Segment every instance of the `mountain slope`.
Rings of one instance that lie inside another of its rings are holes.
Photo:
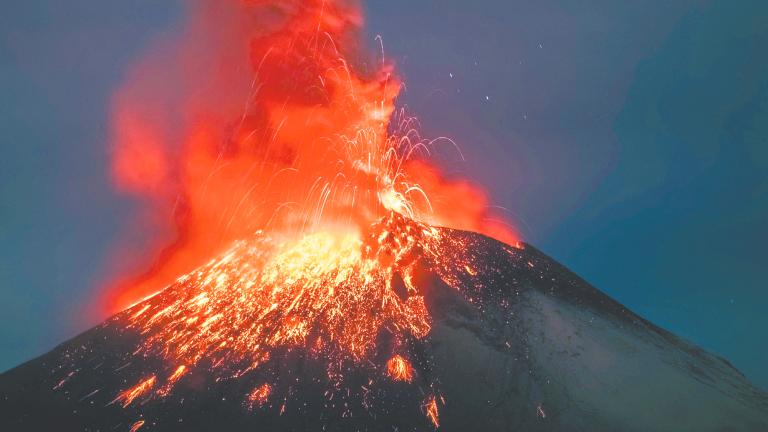
[[[164,341],[189,337],[178,321],[157,319],[150,328],[131,317],[160,311],[184,290],[185,300],[200,295],[182,282],[60,345],[47,354],[0,375],[0,429],[5,431],[52,430],[201,430],[434,430],[439,424],[439,430],[614,431],[683,431],[768,430],[768,395],[752,385],[728,363],[640,318],[531,246],[514,248],[475,233],[430,228],[435,235],[430,247],[409,250],[407,261],[416,264],[411,272],[395,271],[386,286],[403,299],[422,295],[430,321],[426,335],[403,332],[396,321],[383,323],[375,335],[375,343],[363,356],[340,356],[307,344],[272,344],[266,358],[232,357],[233,348],[223,343],[199,352],[186,347],[184,354],[195,353],[195,360],[181,367],[171,342],[148,348],[147,341],[160,334]],[[399,378],[388,368],[395,352],[403,354],[412,370],[412,379]],[[233,346],[247,329],[232,320],[225,334]],[[326,330],[318,324],[311,324],[302,341]],[[224,374],[219,363],[229,362]],[[237,310],[229,304],[220,310]],[[213,331],[195,327],[195,332]]]

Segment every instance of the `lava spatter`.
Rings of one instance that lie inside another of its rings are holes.
[[[416,294],[403,298],[394,292],[391,281],[395,272],[404,272],[413,247],[407,239],[412,236],[383,229],[375,235],[377,245],[365,244],[357,235],[326,232],[313,233],[296,240],[276,240],[263,233],[256,234],[252,239],[237,242],[228,250],[208,264],[182,277],[148,305],[142,304],[125,313],[127,325],[138,329],[145,338],[143,351],[163,354],[169,361],[193,367],[204,359],[217,370],[245,364],[255,368],[274,348],[303,347],[335,357],[346,356],[359,360],[371,351],[381,330],[385,328],[398,335],[421,338],[429,332],[430,322],[423,296]],[[409,230],[417,230],[421,237],[434,235],[430,228],[413,223],[407,224],[401,215],[397,219]]]
[[[143,380],[134,386],[119,394],[115,400],[115,402],[121,402],[123,407],[126,407],[135,401],[134,400],[147,393],[153,388],[156,382],[156,377],[153,375]]]
[[[423,339],[429,332],[431,319],[419,286],[411,287],[406,295],[396,294],[392,281],[396,274],[407,275],[425,255],[438,256],[438,231],[393,212],[389,217],[371,226],[367,233],[360,235],[320,232],[306,235],[298,239],[274,239],[262,232],[235,244],[216,259],[179,279],[161,293],[119,315],[117,319],[143,336],[135,356],[162,357],[168,364],[181,364],[168,377],[154,396],[166,397],[189,370],[201,367],[220,379],[232,379],[257,370],[278,350],[299,349],[316,358],[325,359],[329,371],[342,362],[369,363],[382,334],[398,342]],[[411,363],[398,353],[382,366],[393,380],[412,382],[414,373]],[[153,375],[121,393],[118,398],[126,406],[139,397],[148,396],[157,379]],[[244,402],[250,408],[262,405],[270,394],[271,386],[267,383],[251,391]],[[342,373],[335,378],[340,383],[344,378]]]
[[[394,355],[387,363],[387,370],[389,375],[393,380],[409,382],[413,379],[413,369],[409,361],[399,355]]]
[[[258,408],[266,404],[271,393],[272,389],[269,384],[265,383],[253,389],[248,395],[246,399],[245,404],[248,409],[253,409]]]

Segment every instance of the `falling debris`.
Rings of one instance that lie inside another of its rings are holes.
[[[133,387],[130,388],[119,394],[115,400],[115,401],[122,401],[122,406],[126,407],[132,403],[135,399],[145,394],[155,385],[156,379],[154,375],[140,382]]]
[[[137,431],[144,425],[145,421],[143,420],[138,420],[132,425],[129,431],[131,432],[135,432]]]
[[[387,370],[390,377],[397,381],[411,382],[413,378],[413,369],[410,363],[406,359],[399,355],[394,355],[387,363]]]
[[[425,408],[426,414],[429,419],[436,429],[439,427],[439,416],[437,404],[436,400],[434,396],[430,396],[425,404]]]

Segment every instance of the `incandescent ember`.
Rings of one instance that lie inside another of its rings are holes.
[[[416,372],[407,358],[409,346],[429,335],[432,321],[418,277],[426,262],[463,273],[473,263],[466,261],[455,265],[456,254],[447,253],[442,231],[393,212],[361,234],[318,232],[295,238],[274,238],[262,232],[238,242],[212,261],[182,277],[159,294],[121,313],[114,319],[142,336],[134,355],[149,358],[163,358],[165,364],[178,366],[157,372],[161,386],[156,392],[150,393],[156,383],[156,374],[136,384],[117,396],[126,406],[139,396],[149,400],[166,398],[172,391],[172,387],[194,369],[217,380],[234,379],[260,372],[275,354],[296,350],[326,366],[330,389],[345,387],[345,365],[369,371],[369,383],[386,379],[412,384]],[[272,383],[266,382],[244,395],[243,404],[251,410],[264,406],[272,394]],[[426,415],[437,426],[437,407],[434,393],[425,405]],[[431,392],[437,391],[438,384],[428,380],[417,383]],[[379,360],[375,355],[383,350],[391,349],[389,360]]]

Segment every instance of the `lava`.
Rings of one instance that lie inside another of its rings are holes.
[[[464,180],[448,179],[427,159],[436,142],[420,138],[416,121],[394,107],[402,84],[391,62],[382,56],[369,57],[359,42],[363,19],[357,2],[323,0],[225,1],[203,0],[192,4],[184,30],[138,63],[115,96],[113,107],[114,142],[113,177],[119,189],[142,198],[146,206],[141,225],[150,226],[157,241],[135,252],[143,256],[155,251],[152,269],[138,278],[125,278],[110,295],[111,306],[126,310],[115,318],[142,337],[136,356],[163,358],[167,365],[116,397],[126,407],[139,397],[166,399],[175,385],[192,371],[202,371],[218,380],[240,378],[265,366],[276,352],[299,350],[324,361],[333,386],[342,387],[343,364],[370,365],[383,333],[391,339],[392,351],[385,367],[391,380],[414,384],[415,369],[401,352],[430,333],[432,321],[417,276],[421,259],[447,255],[435,225],[477,231],[513,244],[518,237],[508,226],[496,222],[483,192]],[[247,408],[262,406],[273,393],[271,383],[263,383],[244,397]],[[437,428],[439,419],[434,395],[424,405],[427,417]],[[456,263],[470,275],[477,274],[470,262]]]
[[[272,390],[270,385],[265,383],[253,389],[252,393],[249,393],[246,399],[246,404],[249,409],[254,409],[254,408],[263,406],[267,402]]]
[[[411,382],[413,378],[413,369],[410,363],[406,359],[399,355],[394,355],[387,363],[387,370],[390,377],[397,381]]]
[[[135,422],[134,422],[131,427],[129,431],[131,432],[135,432],[139,430],[145,423],[145,421],[143,420],[139,420]]]
[[[114,401],[122,401],[122,406],[126,407],[132,403],[135,399],[145,394],[155,385],[156,381],[155,375],[152,375],[134,386],[126,390],[119,395]]]
[[[167,396],[171,391],[176,382],[188,371],[187,367],[184,365],[179,365],[176,369],[168,378],[166,384],[162,388],[157,391],[157,395],[161,397]]]
[[[426,400],[424,407],[426,414],[429,419],[433,424],[435,428],[439,427],[439,415],[436,398],[432,395]]]
[[[465,180],[446,177],[429,159],[430,152],[447,139],[425,140],[418,135],[418,122],[394,107],[402,85],[392,62],[378,53],[369,55],[360,40],[363,19],[358,2],[341,0],[302,0],[236,1],[202,0],[190,3],[186,23],[178,33],[160,41],[132,67],[112,102],[112,177],[118,190],[138,198],[144,204],[135,225],[126,234],[132,247],[121,247],[116,260],[139,265],[148,256],[153,262],[147,271],[135,277],[132,272],[120,278],[104,299],[111,311],[120,310],[159,290],[257,231],[297,237],[328,229],[358,232],[392,211],[429,224],[481,232],[511,244],[517,240],[516,233],[492,212],[485,193]]]
[[[233,365],[244,365],[245,370],[256,368],[275,348],[301,347],[333,357],[362,360],[372,349],[381,330],[386,328],[400,337],[424,338],[430,329],[430,319],[422,296],[415,292],[402,299],[390,284],[395,272],[404,272],[408,265],[409,238],[435,236],[434,229],[408,220],[393,213],[389,223],[375,226],[368,243],[357,236],[324,232],[307,235],[298,240],[276,240],[258,232],[250,239],[237,242],[218,258],[179,279],[162,293],[158,300],[128,311],[128,326],[139,330],[144,336],[144,353],[159,353],[174,363],[194,366],[204,360],[216,369],[232,369]],[[405,239],[391,232],[396,229],[406,232]],[[178,378],[185,369],[177,369],[170,379]]]
[[[407,349],[408,343],[422,341],[431,331],[431,318],[427,308],[423,289],[414,275],[426,261],[435,261],[448,272],[440,276],[449,283],[466,272],[472,262],[461,255],[464,245],[454,245],[437,229],[391,211],[389,216],[370,226],[364,233],[357,235],[341,232],[316,232],[297,239],[274,237],[262,231],[238,242],[208,263],[181,277],[159,294],[117,315],[114,319],[141,335],[141,343],[133,355],[146,358],[163,358],[167,364],[179,366],[158,372],[122,392],[117,398],[126,407],[139,397],[167,398],[175,384],[193,369],[202,370],[217,380],[234,379],[264,371],[274,353],[298,349],[310,357],[325,362],[331,388],[345,387],[343,364],[354,364],[361,368],[370,363],[382,334],[390,335],[393,349]],[[384,366],[390,379],[413,384],[416,373],[409,360],[401,354],[393,354]],[[242,404],[250,409],[264,405],[272,392],[271,383],[263,383],[245,397]],[[427,401],[425,411],[430,420],[437,426],[437,404]],[[153,394],[148,393],[157,383],[157,376],[166,376],[162,387]],[[435,389],[439,383],[421,382]]]

